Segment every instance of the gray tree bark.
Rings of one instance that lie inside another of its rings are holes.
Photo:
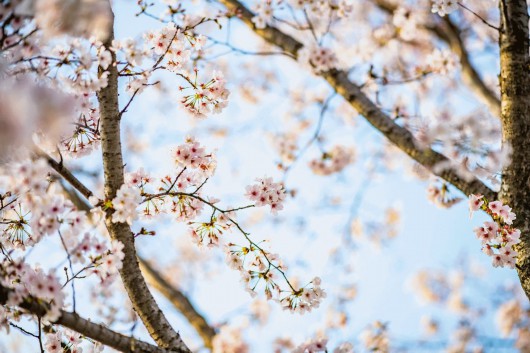
[[[501,70],[500,75],[501,97],[501,114],[503,143],[509,145],[514,149],[510,163],[503,171],[500,199],[511,207],[518,217],[513,224],[521,230],[521,242],[518,247],[519,254],[517,264],[518,271],[522,287],[530,299],[530,107],[529,40],[528,22],[529,18],[526,0],[500,0],[501,23],[500,48],[500,56]]]
[[[190,352],[178,333],[172,327],[154,299],[141,272],[137,258],[133,233],[127,223],[112,223],[112,214],[109,210],[106,215],[106,225],[112,239],[116,239],[124,244],[124,255],[123,264],[120,275],[133,307],[147,329],[150,335],[160,347],[173,351],[186,353]],[[118,74],[116,66],[112,65],[108,69],[108,85],[96,94],[99,102],[100,116],[101,141],[103,160],[105,198],[111,200],[115,197],[118,190],[124,183],[124,166],[121,148],[120,123],[121,117],[118,104]],[[114,37],[112,28],[108,37],[103,44],[109,49]],[[112,62],[115,62],[115,55],[112,51]]]

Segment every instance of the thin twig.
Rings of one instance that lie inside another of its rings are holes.
[[[458,5],[470,12],[479,19],[485,24],[489,27],[497,31],[502,32],[502,31],[500,28],[493,25],[488,22],[478,14],[463,4],[459,2],[458,1]]]
[[[294,166],[301,158],[313,143],[318,140],[322,127],[325,114],[328,109],[332,99],[338,94],[334,91],[324,102],[321,109],[318,122],[314,132],[311,137],[306,143],[299,151],[297,155],[295,156],[293,161],[288,166],[284,168],[284,173],[283,182],[285,183],[288,175],[290,171]]]
[[[38,335],[28,331],[20,326],[17,325],[12,322],[9,322],[9,324],[10,326],[15,328],[19,330],[24,334],[38,339],[39,337]]]
[[[42,333],[41,318],[42,317],[38,316],[38,336],[39,344],[41,352],[41,353],[45,353],[45,352],[42,341]]]
[[[74,275],[73,265],[71,260],[71,256],[68,250],[65,241],[59,229],[58,233],[61,240],[61,242],[67,255],[67,258],[72,276]],[[73,311],[75,314],[76,312],[76,298],[75,287],[73,277],[71,283],[72,291]],[[67,283],[69,280],[68,273],[65,267],[65,271],[67,276]]]

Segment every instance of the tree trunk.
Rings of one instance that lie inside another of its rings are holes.
[[[181,338],[179,333],[174,330],[153,297],[141,273],[136,253],[134,236],[128,223],[113,223],[112,214],[107,212],[105,222],[111,238],[120,241],[124,246],[123,251],[124,257],[120,271],[121,278],[135,311],[141,319],[150,335],[155,341],[159,347],[182,353],[189,353],[190,351]],[[101,144],[102,148],[105,194],[106,199],[111,200],[115,197],[117,192],[124,182],[123,160],[121,148],[120,123],[121,117],[118,102],[118,72],[116,66],[110,65],[108,69],[108,85],[97,93],[100,112]],[[104,42],[105,48],[110,48],[114,35],[112,28],[108,37]],[[111,52],[113,63],[116,59],[115,54]]]
[[[522,287],[530,299],[530,99],[529,50],[528,12],[526,0],[501,0],[499,5],[501,18],[500,49],[500,56],[501,70],[500,77],[502,134],[503,144],[511,146],[513,150],[511,162],[504,168],[500,198],[504,203],[512,207],[517,216],[514,225],[521,230],[521,242],[518,246],[519,255],[517,262],[517,267]]]

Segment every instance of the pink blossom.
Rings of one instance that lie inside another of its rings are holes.
[[[474,212],[478,210],[479,210],[484,203],[483,199],[483,195],[475,195],[471,194],[473,195],[469,195],[469,200],[470,218]]]
[[[138,213],[136,209],[142,200],[139,188],[129,186],[124,183],[117,192],[116,197],[112,200],[112,204],[114,209],[112,216],[112,222],[117,223],[125,222],[131,225],[138,217]]]
[[[262,206],[269,205],[272,213],[275,214],[280,210],[283,209],[283,203],[286,197],[285,188],[284,190],[283,184],[273,182],[271,178],[265,178],[261,179],[257,179],[258,183],[246,187],[246,195],[250,200],[255,201],[255,205],[258,207]]]
[[[488,207],[493,214],[495,215],[499,215],[503,205],[501,201],[493,201],[488,204]]]

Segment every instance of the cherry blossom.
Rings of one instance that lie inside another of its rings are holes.
[[[247,343],[243,339],[240,329],[226,325],[225,325],[220,328],[219,333],[215,337],[213,343],[213,353],[246,353],[250,351]]]
[[[214,153],[207,153],[205,150],[195,138],[187,136],[185,144],[178,146],[175,152],[175,159],[178,165],[184,167],[193,169],[197,171],[198,175],[205,178],[210,177],[215,172],[216,164]]]
[[[312,340],[299,346],[291,352],[296,353],[301,353],[326,352],[327,350],[326,345],[327,347],[327,339],[315,339],[317,340]]]
[[[367,328],[361,333],[360,338],[366,348],[366,349],[375,351],[384,352],[389,352],[390,348],[389,344],[389,340],[386,325],[380,322],[376,322]]]
[[[484,196],[480,195],[470,195],[470,214],[479,209],[486,212],[492,217],[493,221],[485,222],[483,226],[475,229],[476,236],[482,241],[483,247],[483,252],[487,255],[492,257],[492,262],[494,267],[504,267],[515,268],[515,263],[518,253],[514,246],[520,242],[521,231],[518,229],[511,227],[511,225],[516,216],[508,205],[503,205],[501,201],[493,201],[488,203]]]
[[[353,353],[354,351],[353,346],[351,343],[347,342],[346,343],[342,343],[340,346],[336,347],[333,351],[333,353]]]
[[[447,184],[443,183],[440,187],[435,183],[430,183],[427,189],[427,197],[429,201],[442,208],[449,208],[460,202],[463,198],[455,197],[451,197]]]
[[[427,70],[438,73],[442,75],[447,75],[453,72],[459,67],[459,63],[458,59],[455,54],[448,50],[439,50],[437,49],[427,57]]]
[[[136,210],[142,200],[139,188],[129,186],[125,184],[123,184],[118,191],[115,198],[112,201],[112,207],[114,211],[112,215],[112,222],[117,223],[125,222],[131,225],[136,218],[137,220],[138,214]]]
[[[355,155],[353,150],[339,145],[337,145],[327,152],[323,153],[321,159],[314,159],[309,162],[309,166],[315,174],[322,175],[329,175],[335,173],[341,172],[343,169],[354,161]]]
[[[62,341],[62,332],[60,331],[54,334],[47,334],[46,337],[46,343],[45,347],[48,353],[58,353],[63,352]]]
[[[109,3],[103,0],[96,0],[78,3],[76,2],[71,3],[58,0],[37,0],[35,6],[35,16],[37,24],[44,29],[48,36],[53,36],[66,33],[73,35],[80,35],[87,36],[94,35],[100,38],[104,38],[107,34],[110,28],[112,15]]]
[[[433,13],[437,13],[441,16],[444,16],[454,11],[458,8],[458,2],[455,0],[434,0],[432,4],[432,11]]]
[[[478,211],[484,203],[483,199],[483,195],[475,195],[471,194],[473,195],[469,195],[469,203],[470,213],[470,217],[472,216],[473,212]]]
[[[273,0],[266,0],[257,4],[254,9],[256,14],[257,15],[252,18],[252,22],[257,26],[255,27],[260,29],[264,28],[269,24],[271,24],[273,17],[273,8],[272,6]]]
[[[310,65],[313,69],[315,73],[323,72],[328,71],[332,69],[337,67],[338,60],[334,53],[331,49],[323,47],[315,46],[310,46],[302,50],[299,55],[299,61],[306,64]]]
[[[265,177],[256,179],[257,183],[246,187],[246,195],[251,201],[256,201],[255,205],[258,207],[269,205],[272,213],[274,214],[283,209],[283,202],[286,197],[286,193],[282,184],[274,182],[272,178]]]
[[[406,40],[411,40],[418,34],[420,22],[421,19],[419,14],[411,8],[405,7],[399,7],[394,13],[392,22],[394,26],[398,29],[400,37]]]

